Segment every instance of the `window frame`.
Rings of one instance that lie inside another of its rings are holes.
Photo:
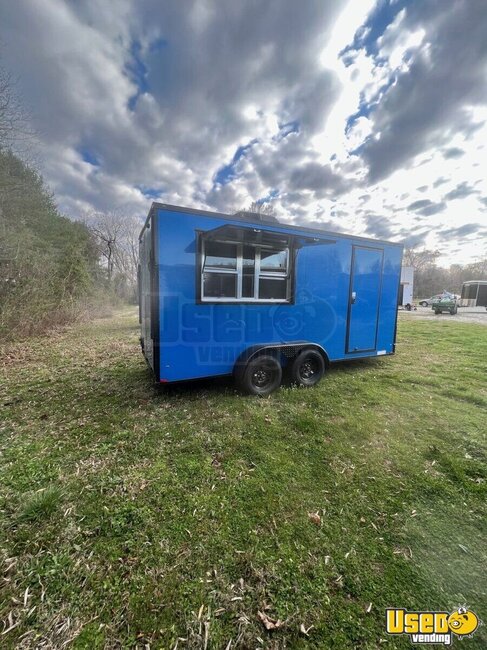
[[[242,242],[226,239],[211,239],[205,238],[204,233],[200,233],[199,240],[199,263],[196,270],[199,274],[198,291],[198,302],[206,304],[211,303],[256,304],[292,304],[294,300],[293,290],[294,278],[294,257],[291,243],[285,246],[247,242]],[[205,246],[208,241],[225,244],[231,244],[236,246],[236,265],[234,269],[214,267],[205,267]],[[204,294],[204,273],[229,274],[236,276],[236,297],[211,297]],[[254,295],[250,297],[242,297],[244,270],[243,259],[243,247],[251,247],[254,251],[254,271],[253,275],[254,287]],[[266,270],[261,272],[261,250],[286,251],[286,268],[282,271],[278,270],[274,271]],[[286,298],[259,298],[260,284],[259,279],[272,279],[284,282],[286,287]]]

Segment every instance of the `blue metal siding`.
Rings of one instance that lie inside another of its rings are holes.
[[[160,303],[160,380],[175,381],[231,373],[236,359],[247,347],[260,343],[286,343],[305,340],[322,345],[331,361],[393,352],[397,294],[401,260],[401,247],[371,242],[383,255],[383,275],[380,287],[377,333],[377,351],[347,353],[346,347],[352,253],[353,245],[364,246],[363,242],[350,237],[329,235],[333,243],[305,246],[297,251],[294,304],[258,304],[198,303],[196,298],[199,279],[197,241],[198,231],[207,231],[221,226],[223,219],[159,209],[155,214],[158,221],[158,272]],[[353,336],[358,337],[365,317],[367,333],[371,327],[369,310],[365,306],[363,313],[353,314]],[[296,232],[291,227],[263,225],[258,228],[292,234]],[[229,218],[228,222],[239,226],[246,225]],[[358,341],[361,346],[367,343],[365,339]]]

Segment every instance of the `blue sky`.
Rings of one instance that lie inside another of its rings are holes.
[[[43,174],[55,193],[61,210],[74,218],[99,209],[145,216],[152,200],[231,212],[247,207],[253,201],[271,201],[281,220],[403,241],[412,246],[440,249],[442,263],[467,262],[486,254],[487,216],[486,144],[487,140],[487,5],[481,0],[344,0],[340,2],[277,0],[223,3],[212,0],[140,0],[84,0],[83,4],[74,0],[19,0],[0,4],[0,64],[18,79],[17,90],[32,117]]]

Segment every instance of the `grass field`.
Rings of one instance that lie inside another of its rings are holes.
[[[112,317],[5,348],[0,353],[0,497],[1,535],[0,648],[334,648],[411,648],[409,639],[386,636],[384,608],[452,610],[466,603],[486,622],[486,498],[487,328],[448,321],[400,321],[397,356],[334,366],[317,389],[285,388],[266,400],[240,396],[229,381],[205,382],[156,392],[139,350],[135,310],[125,310]],[[487,647],[486,625],[473,638],[454,642],[465,649]],[[279,622],[276,630],[265,629],[264,618]]]

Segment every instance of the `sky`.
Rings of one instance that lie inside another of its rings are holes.
[[[0,5],[0,64],[17,78],[16,89],[31,116],[37,139],[41,170],[63,213],[75,218],[96,210],[146,216],[152,200],[231,213],[249,206],[252,201],[271,202],[280,221],[402,242],[407,246],[440,250],[440,264],[468,263],[487,255],[487,4],[484,0],[253,0],[102,0],[1,0]]]

